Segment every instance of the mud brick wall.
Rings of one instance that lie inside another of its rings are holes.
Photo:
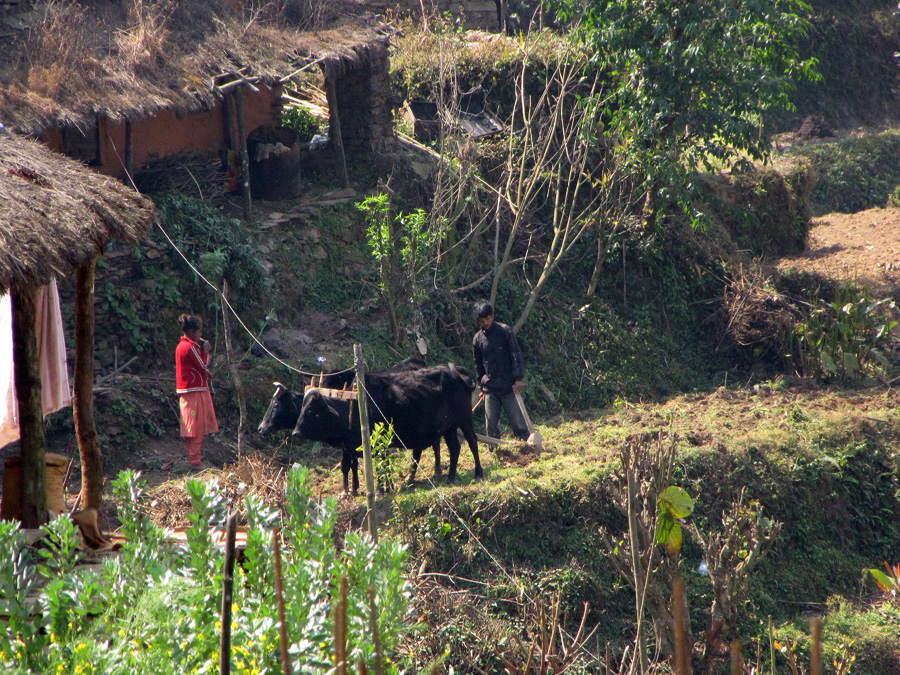
[[[432,15],[449,13],[453,17],[457,18],[465,29],[477,29],[496,32],[500,30],[500,2],[496,0],[402,0],[399,4],[404,5],[406,10],[415,17],[421,18],[423,4],[426,12]]]
[[[385,45],[372,46],[366,64],[346,73],[335,82],[335,91],[345,151],[349,154],[380,153],[391,153],[395,148],[395,138],[393,124],[393,109],[398,106],[391,87],[388,52]]]

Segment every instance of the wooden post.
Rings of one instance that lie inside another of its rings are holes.
[[[272,535],[274,557],[276,597],[279,623],[280,649],[283,675],[291,675],[291,671],[288,650],[288,640],[283,589],[283,580],[280,541],[280,530],[274,529]]]
[[[348,585],[346,575],[342,575],[340,581],[338,602],[335,607],[334,630],[335,641],[334,639],[335,668],[332,672],[336,675],[347,675],[347,591]]]
[[[369,532],[374,542],[377,542],[377,528],[375,518],[375,486],[372,457],[369,421],[367,406],[367,392],[365,386],[365,363],[363,359],[361,344],[355,344],[354,349],[356,376],[357,380],[357,401],[359,410],[364,461],[364,466],[366,474],[366,495],[367,499]]]
[[[19,417],[22,477],[22,525],[26,528],[36,528],[48,522],[46,487],[45,442],[43,424],[42,391],[41,385],[36,324],[37,308],[37,290],[12,290],[13,354],[15,386]]]
[[[691,675],[690,652],[691,648],[687,635],[687,602],[683,578],[676,572],[673,578],[672,603],[674,626],[675,650],[675,669],[677,675]]]
[[[102,451],[99,445],[93,409],[95,319],[94,314],[94,287],[96,258],[92,258],[78,266],[76,273],[75,314],[75,350],[73,412],[81,462],[82,480],[80,502],[84,509],[92,508],[102,515],[102,496],[104,480]]]
[[[822,620],[821,615],[811,618],[812,645],[810,665],[810,675],[823,675],[822,625]]]
[[[343,142],[336,90],[334,79],[326,74],[326,96],[329,110],[330,128],[330,137],[337,150],[344,188],[349,188],[349,180],[346,161],[346,157]]]
[[[229,675],[231,662],[231,634],[232,614],[231,609],[233,594],[236,531],[237,527],[237,511],[232,511],[227,519],[223,574],[223,589],[221,613],[222,632],[220,646],[220,664],[219,671],[220,675]]]
[[[373,586],[369,586],[368,591],[370,615],[370,624],[369,628],[373,639],[374,653],[374,665],[375,675],[384,675],[384,666],[377,620],[378,616],[375,599],[375,591]]]
[[[739,639],[735,639],[730,644],[730,654],[731,670],[730,668],[731,675],[742,675],[744,671],[743,666],[743,659],[742,655],[741,642]]]
[[[252,201],[251,200],[250,181],[249,156],[247,144],[247,137],[244,108],[243,90],[241,86],[237,86],[233,92],[237,120],[242,171],[242,182],[243,208],[245,219],[249,220],[251,216]]]
[[[230,96],[227,93],[222,96],[222,105],[223,123],[224,139],[227,150],[232,151],[236,150],[236,144],[234,138],[232,103]]]
[[[246,396],[234,356],[230,326],[229,306],[223,301],[223,321],[226,353],[239,405],[238,446],[238,456],[244,455],[244,432],[247,415],[246,408]],[[227,301],[228,291],[227,281],[223,279],[223,287],[222,291],[224,300]]]
[[[133,125],[131,121],[126,121],[125,126],[125,166],[129,179],[134,179],[134,168]]]

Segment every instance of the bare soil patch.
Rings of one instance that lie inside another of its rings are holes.
[[[895,296],[900,290],[900,208],[874,208],[851,214],[833,213],[814,219],[808,248],[801,254],[780,259],[776,266],[782,272],[792,269],[815,274],[838,280],[851,281],[869,286],[876,293]]]

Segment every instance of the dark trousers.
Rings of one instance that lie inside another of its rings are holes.
[[[520,440],[528,440],[529,432],[514,393],[510,392],[502,395],[486,394],[485,399],[485,408],[487,431],[487,435],[494,438],[500,438],[499,424],[501,409],[505,410],[513,430],[514,435]]]

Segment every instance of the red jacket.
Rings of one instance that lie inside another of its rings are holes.
[[[176,361],[176,392],[180,394],[207,390],[209,375],[207,365],[209,357],[208,353],[203,353],[199,345],[186,336],[182,336],[175,353]]]

